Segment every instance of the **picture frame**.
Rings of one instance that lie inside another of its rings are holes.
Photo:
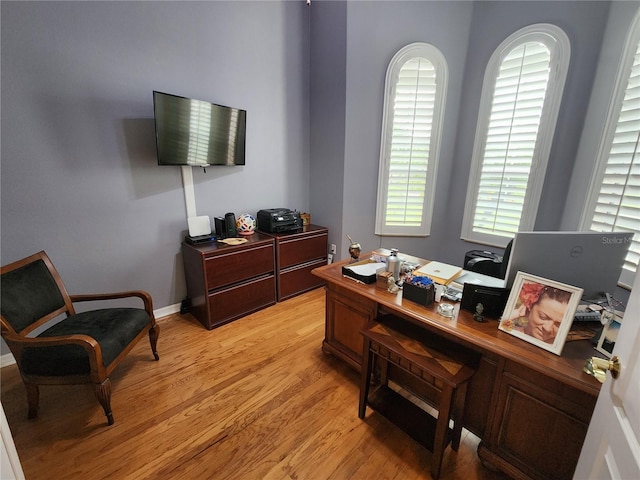
[[[558,355],[562,352],[567,336],[573,322],[575,313],[583,293],[583,289],[533,275],[523,272],[517,272],[510,294],[498,327],[501,330],[529,343]]]
[[[617,316],[609,322],[603,327],[597,344],[595,348],[596,350],[604,355],[608,358],[611,358],[614,347],[617,340],[617,336],[621,325],[622,319]]]

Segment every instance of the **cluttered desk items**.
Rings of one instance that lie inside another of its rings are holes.
[[[459,276],[462,271],[461,267],[435,261],[430,261],[430,262],[416,270],[414,275],[422,275],[430,277],[435,282],[444,285],[450,284],[455,278]]]

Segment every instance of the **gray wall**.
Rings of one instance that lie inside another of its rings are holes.
[[[44,248],[60,271],[71,293],[145,289],[153,295],[155,308],[176,304],[187,294],[179,245],[187,227],[180,167],[156,166],[153,118],[152,90],[157,90],[247,109],[247,166],[193,169],[197,212],[211,217],[229,212],[242,213],[281,206],[309,210],[309,8],[301,2],[1,2],[2,100],[1,261],[3,265]]]
[[[464,70],[474,3],[468,2],[410,2],[349,2],[348,7],[347,36],[347,89],[344,206],[342,221],[344,231],[361,244],[364,251],[380,247],[397,247],[400,251],[427,258],[440,258],[444,261],[449,259],[440,255],[439,244],[445,245],[452,239],[447,237],[446,225],[450,222],[460,223],[458,218],[449,218],[447,205],[449,188],[454,180],[452,170],[455,163],[456,130],[461,107],[460,102],[465,74]],[[430,238],[400,237],[381,237],[374,235],[376,199],[385,73],[390,60],[399,49],[408,44],[418,41],[434,44],[444,55],[448,64],[449,76],[435,203],[435,210]],[[342,246],[345,253],[348,240],[342,238]]]
[[[310,75],[311,118],[310,147],[311,171],[309,188],[312,222],[329,227],[329,242],[339,245],[344,237],[342,226],[344,204],[345,134],[346,83],[347,11],[346,2],[330,1],[313,2],[311,10]]]
[[[549,159],[535,226],[535,230],[558,230],[566,195],[567,183],[573,169],[576,153],[597,64],[609,7],[609,2],[485,2],[476,5],[465,79],[463,104],[469,113],[461,117],[458,132],[458,147],[456,151],[456,173],[450,192],[465,191],[468,179],[483,78],[486,65],[495,48],[509,35],[519,29],[534,23],[550,23],[558,26],[567,34],[571,47],[570,64]],[[455,195],[450,198],[451,211],[457,220],[450,225],[450,237],[460,236],[460,226],[464,208],[464,195]],[[450,260],[463,259],[465,250],[479,247],[459,239],[446,248],[453,255]]]

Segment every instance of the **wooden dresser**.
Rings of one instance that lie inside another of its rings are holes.
[[[216,242],[199,245],[191,245],[184,242],[182,247],[188,296],[191,302],[191,312],[207,329],[211,329],[276,303],[275,241],[273,237],[257,232],[247,238],[247,242],[241,245],[231,246]]]
[[[324,281],[315,276],[310,272],[315,268],[327,264],[328,229],[324,227],[315,225],[305,225],[301,231],[277,233],[264,233],[275,238],[277,291],[277,300],[281,301],[307,291],[324,285]]]

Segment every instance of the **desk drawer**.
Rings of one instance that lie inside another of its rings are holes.
[[[483,439],[492,445],[492,451],[533,478],[547,478],[568,479],[572,478],[585,437],[597,397],[587,394],[511,361],[507,361],[502,375],[495,415],[490,437]]]
[[[209,291],[249,279],[274,272],[274,254],[273,245],[265,245],[239,251],[233,251],[226,254],[217,255],[206,259],[205,264],[206,287]]]

